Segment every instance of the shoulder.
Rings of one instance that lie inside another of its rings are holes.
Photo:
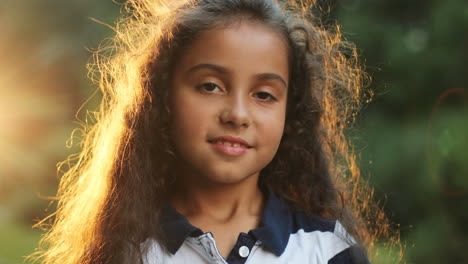
[[[295,251],[294,247],[303,247],[307,249],[304,253],[307,254],[308,258],[319,260],[318,263],[341,264],[368,264],[369,262],[364,250],[358,245],[353,237],[349,234],[341,223],[337,220],[304,213],[293,210],[292,215],[292,230],[286,251],[290,250]]]
[[[272,191],[267,192],[267,201],[262,220],[262,227],[251,231],[251,233],[262,243],[262,248],[271,252],[281,260],[286,260],[293,263],[309,263],[354,264],[368,263],[363,250],[360,249],[353,237],[349,234],[338,220],[319,216],[299,210],[283,199]],[[357,253],[362,251],[362,255]]]

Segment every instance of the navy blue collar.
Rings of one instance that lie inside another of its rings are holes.
[[[286,202],[279,198],[271,191],[266,191],[266,202],[261,222],[260,227],[252,230],[249,233],[262,242],[263,247],[272,252],[279,257],[283,253],[287,245],[291,233],[293,233],[292,220],[293,214],[290,207]]]
[[[261,241],[264,248],[279,256],[283,253],[287,245],[291,233],[293,233],[292,220],[293,214],[290,208],[286,202],[280,199],[271,191],[265,191],[266,202],[262,218],[260,227],[252,230],[248,233]],[[184,242],[186,238],[190,236],[194,237],[204,234],[200,229],[190,224],[186,217],[182,215],[169,205],[162,209],[161,224],[163,234],[162,238],[162,242],[169,251],[173,254],[177,252]]]
[[[168,204],[162,210],[160,221],[162,233],[162,242],[169,251],[173,254],[177,252],[184,242],[187,237],[192,236],[198,236],[204,233],[200,229],[191,225],[185,216],[176,211],[173,207]]]

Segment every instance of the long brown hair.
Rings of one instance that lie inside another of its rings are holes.
[[[285,132],[277,154],[271,163],[261,171],[260,184],[268,187],[297,208],[310,213],[338,219],[352,236],[369,250],[378,236],[386,231],[387,223],[381,211],[372,205],[372,192],[361,179],[354,151],[345,135],[361,103],[367,78],[358,63],[356,49],[351,43],[344,41],[338,26],[325,27],[315,15],[315,1],[235,0],[190,0],[186,1],[142,0],[128,0],[124,6],[124,14],[114,29],[116,34],[112,42],[98,50],[90,67],[90,73],[101,89],[103,96],[99,111],[94,114],[95,122],[82,124],[84,133],[81,143],[81,152],[64,161],[61,165],[72,164],[62,176],[58,193],[59,200],[56,213],[41,223],[52,221],[52,229],[41,239],[41,247],[32,258],[47,264],[54,263],[120,263],[140,255],[140,243],[149,237],[158,238],[158,215],[170,192],[177,176],[170,173],[175,156],[169,136],[170,112],[167,102],[171,73],[178,54],[200,32],[214,26],[242,19],[251,19],[265,24],[281,33],[289,43],[291,67]]]

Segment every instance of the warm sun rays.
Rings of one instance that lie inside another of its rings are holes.
[[[0,205],[20,188],[13,188],[19,186],[32,188],[33,185],[44,181],[44,178],[55,180],[55,164],[63,159],[65,142],[71,131],[71,120],[81,99],[76,82],[77,75],[67,71],[67,53],[58,51],[61,56],[48,56],[48,53],[56,53],[52,50],[47,50],[51,43],[46,39],[34,39],[35,46],[24,44],[32,41],[13,28],[9,30],[4,30],[0,39],[1,58],[0,63],[0,194]]]

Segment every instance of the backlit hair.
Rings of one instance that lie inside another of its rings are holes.
[[[285,131],[278,152],[271,163],[260,173],[260,185],[270,188],[297,209],[339,220],[350,234],[371,252],[377,237],[387,234],[388,223],[379,209],[372,205],[372,191],[361,179],[355,152],[345,135],[361,103],[367,78],[358,63],[356,49],[351,43],[344,41],[338,26],[324,27],[315,13],[324,11],[317,8],[315,1],[233,0],[166,1],[160,0],[128,0],[123,7],[123,15],[114,28],[115,36],[112,41],[98,50],[90,67],[91,78],[100,86],[102,94],[100,108],[93,117],[95,122],[84,123],[82,129],[81,151],[60,164],[62,169],[70,164],[61,178],[56,213],[39,224],[51,223],[53,228],[42,238],[40,249],[29,258],[46,264],[57,263],[115,263],[134,262],[144,251],[139,244],[149,237],[159,238],[158,215],[167,199],[177,176],[170,173],[175,156],[169,134],[170,112],[167,102],[172,71],[178,55],[202,31],[217,26],[227,26],[235,20],[249,20],[265,24],[280,33],[288,42],[291,66]]]

